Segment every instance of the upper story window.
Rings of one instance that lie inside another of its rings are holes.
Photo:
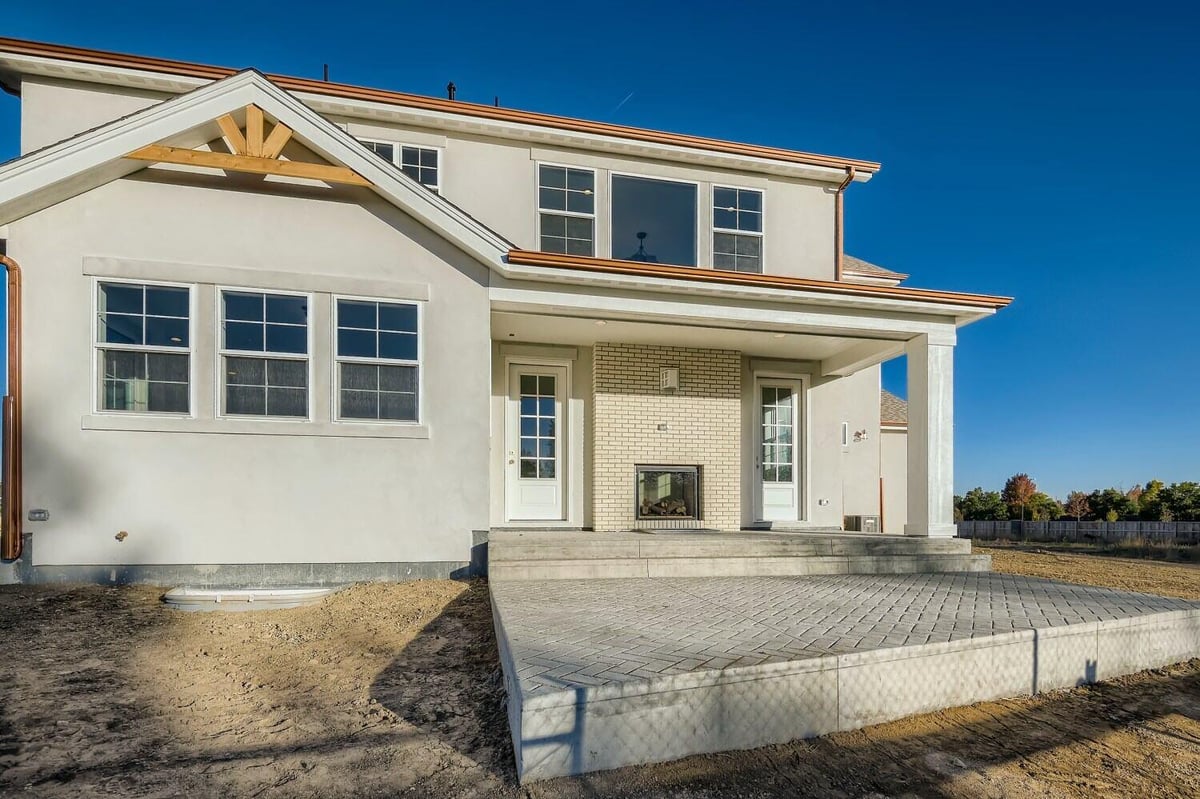
[[[415,303],[401,303],[339,298],[336,302],[336,338],[338,419],[370,420],[419,421],[419,306]]]
[[[611,201],[612,257],[618,259],[692,266],[697,265],[697,184],[614,174],[611,178]]]
[[[227,290],[221,293],[221,319],[222,329],[221,364],[223,392],[222,412],[228,415],[308,418],[308,377],[309,373],[308,296]]]
[[[440,193],[440,158],[441,152],[438,148],[403,145],[398,143],[364,139],[359,139],[363,144],[381,157],[398,166],[407,175],[433,191]]]
[[[112,411],[187,414],[190,410],[190,333],[191,293],[189,287],[138,283],[109,282],[98,282],[96,347],[100,382],[100,410]]]
[[[593,257],[595,253],[595,174],[592,170],[572,168],[544,164],[539,166],[539,225],[540,247],[541,251]]]
[[[741,272],[762,273],[762,191],[722,187],[714,187],[713,192],[713,268]]]

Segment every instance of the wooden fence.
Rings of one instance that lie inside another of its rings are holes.
[[[1049,521],[966,521],[958,523],[958,533],[960,537],[984,541],[999,540],[1037,542],[1067,542],[1101,544],[1124,544],[1137,545],[1146,544],[1186,546],[1200,544],[1200,522],[1155,522],[1133,521],[1103,522]]]

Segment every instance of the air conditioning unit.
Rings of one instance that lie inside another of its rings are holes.
[[[844,518],[844,530],[850,532],[875,533],[880,532],[880,517],[877,515],[849,515]]]

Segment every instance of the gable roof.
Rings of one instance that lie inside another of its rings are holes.
[[[734,273],[717,270],[559,255],[514,249],[513,244],[457,206],[413,180],[393,164],[375,155],[348,133],[257,71],[245,70],[0,165],[0,226],[142,169],[146,163],[126,157],[147,145],[165,142],[184,148],[195,148],[218,137],[215,119],[255,104],[271,118],[292,128],[293,139],[321,158],[350,169],[366,181],[374,192],[499,274],[514,279],[579,283],[633,279],[632,288],[816,303],[844,303],[863,308],[896,307],[896,303],[921,302],[921,311],[956,317],[960,324],[1010,304],[1006,297],[819,280],[775,275]]]
[[[880,400],[881,426],[908,426],[908,402],[885,389],[881,389]]]
[[[350,135],[257,72],[248,69],[0,165],[0,226],[143,168],[146,164],[125,157],[141,147],[168,140],[190,148],[211,141],[214,120],[252,104],[293,130],[293,138],[320,157],[349,168],[369,182],[371,190],[487,264],[499,264],[512,244],[436,193],[426,189],[394,165],[378,157]]]
[[[579,119],[542,113],[289,76],[267,75],[273,83],[286,90],[475,118],[628,140],[780,162],[853,171],[860,180],[866,180],[882,167],[876,162],[786,149]],[[231,68],[0,37],[0,55],[9,54],[216,81],[235,75],[238,71]]]

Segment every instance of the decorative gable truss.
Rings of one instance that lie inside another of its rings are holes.
[[[276,175],[360,186],[371,186],[370,182],[347,167],[281,159],[281,153],[293,135],[292,128],[276,120],[269,134],[265,135],[266,119],[264,112],[258,105],[251,104],[244,107],[245,123],[244,132],[232,114],[223,114],[216,121],[231,152],[225,153],[209,150],[189,149],[158,144],[144,146],[128,154],[127,158],[154,163],[169,163],[189,166],[208,167],[264,175]]]

